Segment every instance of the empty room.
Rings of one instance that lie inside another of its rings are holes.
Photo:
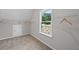
[[[0,9],[0,50],[79,50],[79,9]]]

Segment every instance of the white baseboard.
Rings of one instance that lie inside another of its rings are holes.
[[[3,38],[0,39],[1,40],[5,40],[6,39],[18,37],[26,35],[30,35],[28,34],[23,34],[18,36],[14,36]]]
[[[55,48],[45,42],[41,40],[33,34],[29,34],[31,35],[37,39],[41,42],[46,45],[53,50],[57,50]]]

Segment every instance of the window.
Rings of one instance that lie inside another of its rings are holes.
[[[40,14],[41,18],[40,16],[40,33],[44,34],[48,36],[52,36],[52,10],[48,10],[50,9],[46,10],[42,10]]]

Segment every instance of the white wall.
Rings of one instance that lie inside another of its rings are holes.
[[[32,13],[33,9],[0,9],[0,19],[11,20],[16,20],[14,21],[18,20],[22,20],[23,21],[24,20],[29,21],[32,15]]]
[[[54,10],[54,17],[53,24],[53,28],[54,32],[53,30],[54,39],[53,37],[54,41],[53,39],[53,44],[56,49],[79,49],[79,35],[78,37],[79,33],[79,10]],[[71,25],[66,22],[65,22],[61,24],[60,23],[63,18],[63,16],[71,16],[69,20],[72,24],[73,25]],[[60,14],[60,15],[59,16],[59,14]]]
[[[29,22],[32,16],[32,11],[34,10],[30,9],[0,9],[0,41],[2,39],[6,39],[6,38],[18,36],[28,34],[30,33],[30,27],[28,26],[30,26]]]
[[[70,10],[66,9],[68,10],[62,10],[64,9],[58,10],[54,9],[53,12],[53,38],[50,38],[46,36],[39,33],[39,21],[40,19],[39,14],[40,10],[36,10],[35,14],[34,12],[34,17],[32,18],[31,27],[31,34],[37,38],[39,38],[39,40],[43,42],[49,46],[49,47],[57,49],[66,49],[64,50],[68,49],[66,50],[71,49],[79,49],[79,38],[78,40],[79,36],[79,16],[76,16],[79,14],[79,10]],[[72,16],[70,21],[72,22],[72,25],[67,24],[69,23],[64,23],[60,24],[60,23],[64,16]]]
[[[14,21],[6,20],[1,23],[0,24],[0,40],[5,39],[11,37],[9,38],[18,36],[28,34],[30,33],[29,28],[30,30],[29,26],[29,22],[24,22],[20,21],[22,22],[18,21]]]

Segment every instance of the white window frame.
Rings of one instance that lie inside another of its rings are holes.
[[[42,10],[40,11],[40,21],[39,21],[40,23],[39,26],[40,28],[39,28],[39,32],[44,35],[49,37],[52,37],[52,34],[51,35],[44,33],[41,30],[42,28],[41,27],[42,24],[41,23],[42,22],[42,16],[41,15],[43,11],[45,11],[45,10]],[[54,23],[52,22],[53,19],[52,19],[52,13],[51,13],[51,27],[54,27],[52,26],[53,25],[52,23]],[[50,9],[47,9],[46,11],[48,10],[50,10]],[[53,33],[51,30],[52,33]],[[52,9],[51,9],[52,10]]]

